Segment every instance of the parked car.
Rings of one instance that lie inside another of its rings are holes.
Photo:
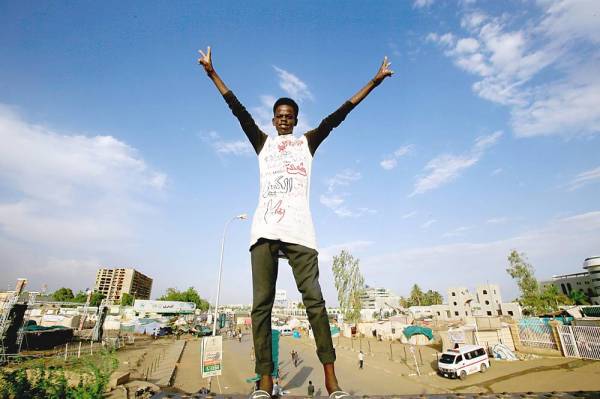
[[[490,366],[489,358],[485,348],[479,345],[464,345],[455,349],[451,349],[444,352],[438,360],[438,370],[440,375],[451,378],[459,378],[463,380],[470,374],[478,372],[484,373]]]

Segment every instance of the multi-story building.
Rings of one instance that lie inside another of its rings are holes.
[[[450,313],[451,317],[455,318],[468,317],[473,315],[473,303],[475,299],[473,295],[469,292],[467,288],[463,287],[450,287],[448,290],[448,294],[447,298],[450,309]]]
[[[451,318],[458,318],[474,316],[512,316],[518,318],[522,316],[520,305],[517,302],[503,303],[499,286],[495,284],[485,284],[477,287],[476,292],[476,296],[474,296],[464,287],[454,287],[448,289],[448,302]]]
[[[553,275],[550,280],[542,281],[541,286],[553,285],[562,293],[568,296],[574,291],[582,290],[590,299],[591,303],[595,305],[600,305],[600,256],[595,256],[584,259],[583,266],[586,271],[577,273],[558,275]]]
[[[112,269],[102,268],[97,271],[95,287],[95,290],[105,295],[106,298],[109,303],[120,303],[123,294],[127,293],[134,296],[135,299],[150,299],[152,284],[153,280],[149,277],[132,268],[116,268]]]
[[[399,297],[386,288],[377,288],[366,286],[366,287],[361,296],[362,309],[378,310],[393,310],[399,306]]]

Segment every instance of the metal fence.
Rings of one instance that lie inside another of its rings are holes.
[[[600,360],[600,327],[588,326],[567,326],[561,325],[558,330],[561,343],[565,356],[597,360]]]
[[[553,349],[558,350],[558,345],[554,338],[552,331],[552,327],[542,321],[527,319],[523,319],[518,325],[520,341],[524,346],[548,349]]]

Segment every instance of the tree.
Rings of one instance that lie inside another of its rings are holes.
[[[424,300],[426,305],[436,305],[441,304],[443,303],[443,299],[442,295],[438,292],[434,290],[428,290],[424,295]]]
[[[121,305],[124,306],[132,306],[134,302],[134,296],[128,293],[123,293],[121,297]]]
[[[192,287],[190,287],[184,291],[180,291],[175,288],[168,288],[166,292],[159,300],[175,301],[190,302],[195,303],[198,309],[204,311],[209,309],[209,304],[207,301],[200,297],[199,293]]]
[[[517,284],[521,293],[519,302],[524,309],[524,313],[535,314],[540,314],[552,312],[558,310],[558,306],[572,303],[571,299],[559,292],[557,288],[552,283],[541,288],[534,274],[534,268],[527,262],[526,255],[513,250],[508,257],[509,266],[506,270],[513,279],[517,280]]]
[[[72,302],[74,298],[73,291],[69,288],[62,287],[53,293],[52,296],[53,300],[59,302]]]
[[[102,301],[105,297],[105,295],[97,291],[96,291],[92,293],[90,300],[90,306],[96,306],[94,307],[100,306],[100,305]]]
[[[402,296],[401,296],[399,300],[399,303],[402,308],[408,308],[413,305],[410,300],[411,299],[406,298]]]
[[[77,292],[77,293],[73,299],[72,302],[85,303],[87,299],[87,294],[81,290]]]
[[[443,299],[442,295],[438,292],[430,289],[425,292],[416,284],[414,284],[411,290],[410,296],[408,298],[400,297],[399,303],[401,307],[406,308],[413,306],[425,306],[441,304],[443,303]]]
[[[362,307],[361,296],[364,291],[364,278],[360,271],[359,264],[359,260],[354,258],[349,252],[342,250],[339,255],[333,257],[333,264],[332,268],[334,276],[335,284],[338,295],[338,301],[340,306],[340,310],[343,315],[344,319],[351,323],[357,323],[360,319],[360,311]]]
[[[588,296],[581,290],[575,290],[570,293],[569,297],[573,302],[574,304],[579,305],[589,305],[590,303]]]
[[[424,294],[420,287],[416,284],[414,284],[411,290],[410,297],[409,299],[411,303],[415,305],[420,306],[424,305]]]

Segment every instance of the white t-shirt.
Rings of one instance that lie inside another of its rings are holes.
[[[264,238],[302,245],[313,249],[317,248],[316,238],[309,205],[310,182],[312,158],[305,135],[296,138],[292,134],[273,137],[268,137],[258,156],[260,175],[260,188],[258,205],[253,218],[250,245],[254,245],[260,238]]]

